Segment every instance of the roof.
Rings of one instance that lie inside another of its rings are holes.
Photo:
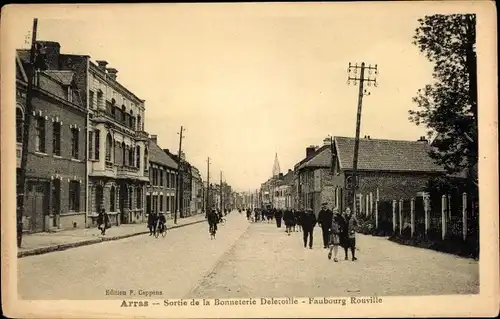
[[[158,146],[154,141],[150,139],[149,144],[149,151],[150,161],[153,162],[172,168],[177,169],[178,167],[177,163]]]
[[[300,162],[299,161],[299,166],[296,168],[299,170],[307,167],[312,168],[330,167],[331,165],[331,146],[329,145],[324,145],[318,149],[311,157],[305,159]]]
[[[430,147],[428,143],[420,141],[388,140],[377,139],[360,139],[358,161],[358,170],[365,170],[397,171],[414,172],[445,172],[444,168],[434,163],[428,154]],[[334,137],[334,142],[337,156],[339,161],[340,169],[347,170],[352,169],[355,139],[348,137]]]
[[[73,81],[74,76],[74,72],[73,71],[65,70],[47,70],[42,72],[46,74],[55,80],[59,82],[64,85],[71,85]]]

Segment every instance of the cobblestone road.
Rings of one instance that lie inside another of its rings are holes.
[[[339,264],[327,259],[327,251],[322,248],[319,227],[315,231],[315,245],[312,250],[302,248],[302,233],[293,233],[290,237],[272,224],[249,224],[243,215],[234,212],[227,216],[227,224],[220,227],[216,240],[209,240],[207,223],[192,225],[170,231],[166,238],[155,238],[143,235],[113,242],[107,242],[44,255],[27,257],[18,260],[19,280],[19,296],[24,299],[121,299],[125,296],[106,295],[106,290],[135,290],[136,295],[127,295],[127,299],[145,297],[138,294],[139,289],[160,291],[162,295],[152,297],[163,299],[195,297],[205,298],[301,296],[395,295],[462,294],[477,293],[479,289],[479,277],[478,262],[428,250],[399,245],[382,238],[358,235],[358,262],[345,261],[341,257]]]

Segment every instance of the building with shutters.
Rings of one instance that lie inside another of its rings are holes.
[[[149,182],[146,189],[146,213],[155,212],[165,213],[167,218],[173,218],[173,214],[175,210],[176,204],[177,165],[177,163],[165,152],[158,145],[157,135],[151,135],[149,143],[149,160],[150,164],[149,175]]]
[[[86,127],[87,111],[85,105],[85,91],[79,90],[77,84],[77,74],[73,69],[63,70],[53,66],[43,66],[37,70],[34,78],[32,103],[33,111],[30,115],[25,113],[27,82],[26,70],[29,65],[30,50],[16,50],[16,107],[17,187],[18,199],[23,191],[19,187],[19,170],[21,161],[24,123],[27,116],[31,117],[26,171],[26,186],[25,209],[22,218],[24,232],[40,232],[53,230],[85,227],[86,219]],[[45,42],[38,42],[45,44],[52,44]]]

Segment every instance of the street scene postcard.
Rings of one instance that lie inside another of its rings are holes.
[[[487,1],[393,1],[389,2],[323,2],[108,4],[16,4],[1,8],[1,166],[2,312],[9,318],[245,318],[446,317],[497,317],[499,309],[499,264],[497,27],[495,3]]]

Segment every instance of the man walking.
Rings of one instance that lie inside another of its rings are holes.
[[[307,248],[307,240],[309,236],[309,248],[312,249],[313,241],[313,231],[315,226],[317,222],[316,217],[313,212],[313,210],[309,208],[304,215],[302,220],[304,248]]]
[[[327,208],[327,202],[323,203],[321,209],[318,214],[318,223],[321,227],[324,247],[326,250],[328,247],[330,229],[332,221],[333,216],[333,212]]]

